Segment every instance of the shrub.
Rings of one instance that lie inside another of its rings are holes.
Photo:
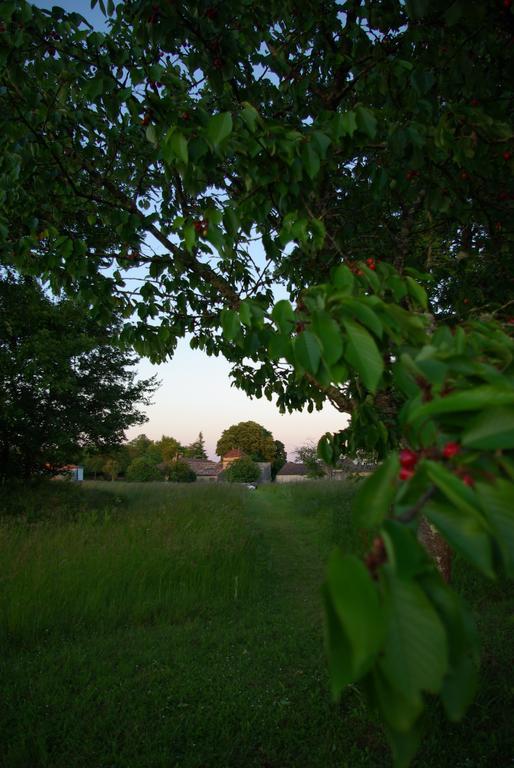
[[[186,462],[182,461],[175,461],[170,464],[169,472],[167,472],[168,480],[171,482],[179,482],[190,483],[196,481],[196,474]]]
[[[260,476],[260,470],[257,464],[250,458],[243,458],[233,462],[223,473],[223,480],[230,482],[252,483],[258,480]]]
[[[161,475],[155,463],[149,458],[144,456],[141,456],[134,459],[128,467],[126,473],[126,480],[133,482],[145,482],[159,480],[161,479]]]

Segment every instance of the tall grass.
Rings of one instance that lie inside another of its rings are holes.
[[[186,487],[157,484],[131,485],[113,484],[111,492],[103,492],[103,505],[58,523],[44,517],[36,523],[6,518],[0,526],[0,571],[3,581],[0,599],[0,638],[2,642],[29,644],[53,634],[73,634],[85,630],[103,631],[123,626],[180,621],[203,612],[215,610],[231,601],[248,599],[255,584],[256,540],[250,538],[242,513],[244,490],[227,487]],[[153,509],[147,508],[150,497]]]

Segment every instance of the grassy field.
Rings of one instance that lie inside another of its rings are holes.
[[[327,556],[335,544],[356,552],[366,543],[352,531],[349,510],[353,486],[334,483],[262,488],[255,492],[233,487],[88,483],[83,490],[54,482],[49,488],[19,489],[0,500],[0,766],[7,768],[291,768],[387,768],[391,761],[379,726],[368,718],[359,690],[352,688],[338,705],[330,701],[324,657],[319,589]],[[464,724],[447,725],[435,703],[430,713],[427,738],[416,764],[419,768],[508,768],[514,756],[510,735],[512,635],[508,616],[509,594],[505,587],[490,585],[457,563],[455,581],[473,606],[484,643],[481,692]]]

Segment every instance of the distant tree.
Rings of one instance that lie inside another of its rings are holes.
[[[184,451],[184,456],[188,458],[203,459],[207,459],[207,455],[205,449],[205,444],[202,432],[199,433],[197,440],[190,444]]]
[[[85,475],[97,479],[97,475],[100,474],[103,476],[104,467],[107,460],[106,456],[104,454],[95,452],[96,453],[85,452],[81,460],[84,467]]]
[[[110,477],[111,481],[116,480],[120,471],[121,467],[120,463],[116,459],[109,457],[105,462],[103,466],[103,473]]]
[[[275,455],[271,465],[271,469],[272,479],[274,479],[280,470],[285,464],[287,460],[287,455],[284,444],[280,440],[275,440]]]
[[[253,483],[259,479],[260,475],[260,470],[256,463],[249,457],[245,457],[231,463],[223,473],[223,480],[229,482]]]
[[[126,479],[130,482],[141,482],[154,481],[162,479],[160,471],[150,457],[142,455],[136,458],[129,464],[126,474]]]
[[[259,424],[253,421],[246,421],[233,425],[224,431],[216,446],[216,452],[219,456],[223,456],[232,449],[239,449],[255,461],[267,461],[271,462],[275,459],[276,449],[275,442],[271,433]]]
[[[115,347],[114,340],[119,330],[117,320],[103,325],[71,300],[52,301],[33,278],[18,279],[15,274],[3,272],[0,276],[0,474],[29,476],[46,464],[55,465],[77,459],[84,447],[109,448],[121,443],[126,428],[146,421],[146,416],[138,409],[142,405],[148,405],[156,384],[155,378],[137,381],[131,368],[137,359]]]
[[[307,467],[308,471],[307,476],[311,478],[318,478],[322,477],[326,474],[321,461],[318,455],[317,447],[311,443],[306,443],[305,445],[296,449],[295,453],[300,462],[301,462]]]
[[[185,461],[179,460],[172,462],[167,473],[168,480],[171,482],[177,482],[190,483],[196,481],[196,474]]]
[[[184,450],[179,441],[172,437],[163,435],[160,441],[159,441],[154,444],[155,448],[155,453],[158,462],[159,461],[170,463],[177,460]]]
[[[122,444],[106,451],[90,450],[83,451],[78,461],[83,464],[86,476],[96,479],[98,475],[112,477],[112,468],[116,465],[116,476],[124,475],[131,460],[127,444]]]

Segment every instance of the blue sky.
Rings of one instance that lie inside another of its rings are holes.
[[[126,436],[130,439],[143,432],[153,439],[160,438],[164,434],[171,435],[186,444],[196,439],[199,431],[203,432],[209,457],[215,458],[215,446],[223,430],[240,421],[252,420],[261,424],[271,431],[275,438],[284,442],[291,461],[295,449],[309,440],[316,441],[327,431],[337,431],[345,426],[347,418],[328,404],[321,411],[310,414],[306,411],[281,415],[273,402],[263,399],[250,399],[242,392],[231,385],[229,375],[230,368],[227,362],[220,358],[211,358],[198,350],[191,350],[187,341],[182,339],[172,360],[157,367],[142,359],[138,367],[141,376],[146,378],[156,373],[162,383],[154,398],[154,403],[146,411],[149,420],[145,425],[128,431]],[[61,0],[57,4],[66,10],[79,12],[94,25],[99,27],[103,26],[103,17],[98,7],[91,11],[89,0]],[[45,0],[36,0],[35,4],[44,8],[50,8],[56,4]]]

